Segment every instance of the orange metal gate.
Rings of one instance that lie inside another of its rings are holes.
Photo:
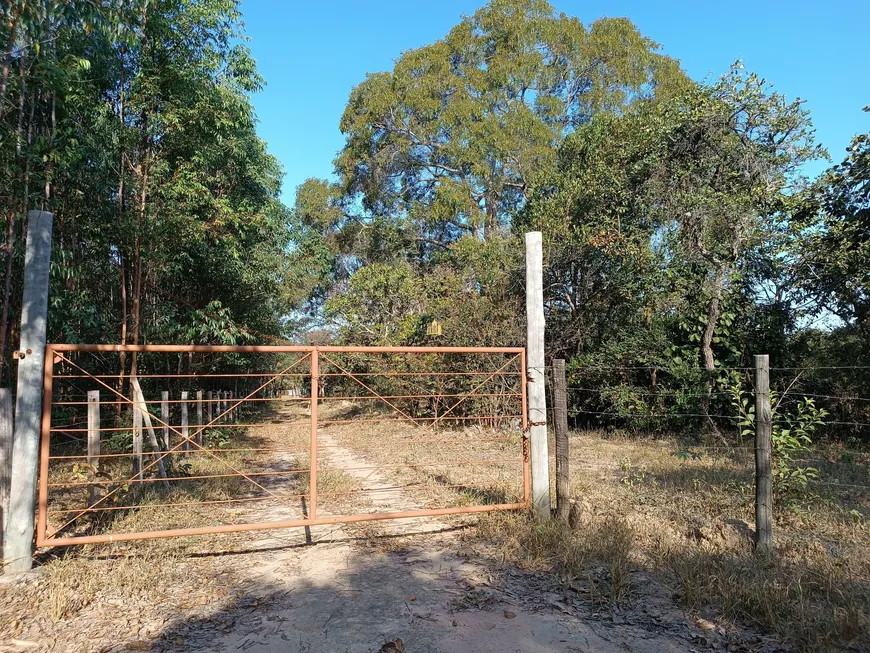
[[[514,509],[529,507],[529,464],[527,432],[525,350],[520,348],[272,346],[96,345],[47,345],[40,461],[37,544],[54,546]]]

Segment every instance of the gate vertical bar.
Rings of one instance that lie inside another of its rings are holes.
[[[522,405],[521,409],[522,421],[522,446],[523,468],[523,479],[524,501],[527,508],[531,507],[531,474],[529,448],[527,397],[527,373],[526,352],[525,347],[521,353],[521,396]]]
[[[310,370],[311,384],[310,401],[311,427],[309,477],[310,488],[309,495],[309,520],[316,520],[317,500],[317,463],[318,459],[317,452],[318,405],[319,397],[319,350],[315,348],[311,351]]]
[[[41,428],[40,457],[38,488],[38,507],[36,540],[38,546],[41,540],[47,537],[48,474],[49,470],[50,442],[51,412],[53,397],[53,383],[54,355],[51,344],[45,347],[43,391],[43,402]]]

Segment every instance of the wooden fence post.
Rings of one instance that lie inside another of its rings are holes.
[[[142,471],[143,467],[143,454],[142,413],[138,403],[134,401],[133,410],[133,474],[136,479],[142,479],[143,475]]]
[[[130,383],[135,405],[139,407],[140,417],[148,431],[149,441],[152,451],[152,455],[157,463],[159,474],[162,478],[166,479],[167,475],[161,452],[161,448],[155,431],[144,395],[137,377],[131,376]],[[168,481],[164,481],[165,487],[169,488]]]
[[[553,359],[553,417],[555,436],[555,461],[557,512],[559,519],[567,522],[570,510],[569,502],[571,497],[569,469],[569,446],[566,379],[564,359]]]
[[[197,422],[198,430],[195,440],[198,445],[202,446],[203,440],[203,433],[202,426],[204,425],[203,420],[203,391],[199,389],[196,393],[197,407]]]
[[[772,432],[772,417],[769,378],[769,355],[755,355],[755,392],[756,406],[755,417],[756,423],[755,450],[756,500],[755,510],[756,518],[756,553],[769,554],[773,548],[772,534],[773,516],[771,440]]]
[[[211,423],[213,418],[213,391],[209,390],[207,393],[207,415],[208,423]]]
[[[543,298],[543,273],[542,236],[541,232],[525,233],[526,262],[527,366],[528,388],[527,392],[532,484],[531,494],[532,504],[537,516],[542,519],[550,519],[550,488],[546,406],[544,337],[545,325]]]
[[[163,430],[164,447],[167,452],[170,448],[170,438],[169,434],[170,416],[169,391],[161,391],[161,419],[164,423]]]
[[[229,391],[228,396],[228,402],[230,407],[229,418],[230,422],[235,422],[235,417],[236,409],[234,406],[234,400],[235,394],[233,391]]]
[[[101,433],[100,404],[100,390],[92,390],[87,392],[87,448],[88,464],[91,468],[91,477],[97,480],[100,466]],[[101,490],[96,484],[89,488],[89,507],[98,502],[101,496]]]
[[[188,391],[181,391],[181,431],[183,442],[183,450],[186,452],[190,450],[188,423]]]
[[[19,356],[12,458],[12,475],[10,487],[10,503],[4,550],[4,572],[24,572],[32,569],[32,561],[37,475],[43,406],[43,385],[46,372],[52,370],[53,360],[45,360],[46,336],[53,215],[38,209],[27,212],[27,225],[21,310],[20,351],[23,357]]]
[[[0,391],[0,555],[3,549],[5,529],[8,515],[10,492],[13,434],[13,418],[11,394],[11,390],[3,387]]]

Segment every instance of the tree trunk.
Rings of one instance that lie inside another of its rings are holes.
[[[0,380],[5,365],[9,331],[9,317],[12,287],[12,279],[15,237],[16,210],[13,196],[8,217],[6,245],[6,259],[2,317],[0,317]],[[24,114],[26,91],[26,78],[24,72],[24,55],[19,58],[19,73],[21,86],[19,95],[18,120],[16,138],[16,155],[19,166],[23,167],[22,154],[22,147],[24,123]]]
[[[119,118],[119,164],[118,195],[118,213],[119,235],[118,251],[120,279],[121,301],[121,333],[120,344],[127,345],[128,307],[125,259],[122,246],[125,209],[125,177],[126,155],[124,147],[125,115],[125,75],[124,58],[126,50],[122,45],[120,49],[118,114]],[[124,396],[124,377],[126,366],[126,352],[119,352],[119,372],[117,392]],[[119,422],[124,408],[119,402],[116,406],[117,410],[116,418]]]
[[[10,65],[14,48],[16,34],[20,11],[18,2],[12,12],[12,19],[10,25],[10,30],[5,52],[2,73],[2,77],[0,77],[0,121],[5,114],[5,101],[8,85],[8,78]],[[24,92],[22,88],[22,97]]]
[[[700,353],[707,376],[705,383],[705,393],[701,400],[702,411],[706,417],[706,425],[710,433],[719,439],[723,438],[710,414],[709,408],[714,385],[715,363],[712,346],[716,327],[721,314],[721,303],[724,287],[724,272],[718,272],[715,278],[713,292],[708,308],[708,314],[704,333],[701,342]]]

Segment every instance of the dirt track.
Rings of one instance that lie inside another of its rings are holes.
[[[200,553],[195,559],[195,576],[163,590],[196,595],[195,606],[180,610],[184,597],[173,596],[164,603],[118,601],[106,591],[70,618],[53,623],[45,619],[15,629],[15,638],[0,643],[0,650],[91,651],[248,651],[252,653],[336,652],[378,652],[384,643],[401,637],[408,653],[476,653],[524,651],[683,651],[706,641],[699,629],[671,607],[668,597],[645,596],[644,604],[628,614],[595,609],[547,577],[525,573],[487,558],[475,549],[472,519],[445,518],[369,522],[358,525],[249,533],[224,554]],[[419,499],[409,492],[395,489],[379,471],[352,471],[362,488],[381,490],[368,495],[366,510],[402,510],[419,506]],[[324,433],[320,441],[328,446],[329,463],[338,467],[365,467],[368,461],[362,453],[344,446],[339,435]],[[257,437],[278,444],[298,437],[299,424],[288,414],[286,423],[265,428]],[[245,519],[273,520],[299,517],[299,506],[262,507],[245,512]],[[290,477],[278,475],[269,484],[269,490],[280,490]],[[284,469],[294,461],[279,456],[272,462],[276,469]],[[175,564],[184,569],[192,562],[182,559]]]
[[[558,602],[562,595],[549,591],[548,581],[510,569],[497,569],[460,538],[464,522],[450,517],[371,522],[355,527],[312,527],[310,547],[287,546],[287,539],[301,540],[298,534],[284,532],[262,533],[250,545],[261,553],[246,556],[234,575],[247,579],[236,606],[201,623],[182,624],[177,633],[165,633],[161,650],[244,651],[263,653],[318,651],[360,653],[379,650],[383,643],[401,638],[408,652],[448,653],[534,651],[684,651],[691,640],[690,628],[681,616],[669,615],[677,621],[667,626],[651,617],[652,629],[627,624],[625,618],[608,616],[591,621],[578,617],[572,608]],[[419,507],[418,499],[406,491],[398,490],[377,470],[350,472],[366,490],[379,490],[368,495],[369,510],[398,511]],[[361,453],[342,446],[339,439],[325,432],[319,440],[329,448],[327,464],[337,467],[365,467],[368,462]]]

